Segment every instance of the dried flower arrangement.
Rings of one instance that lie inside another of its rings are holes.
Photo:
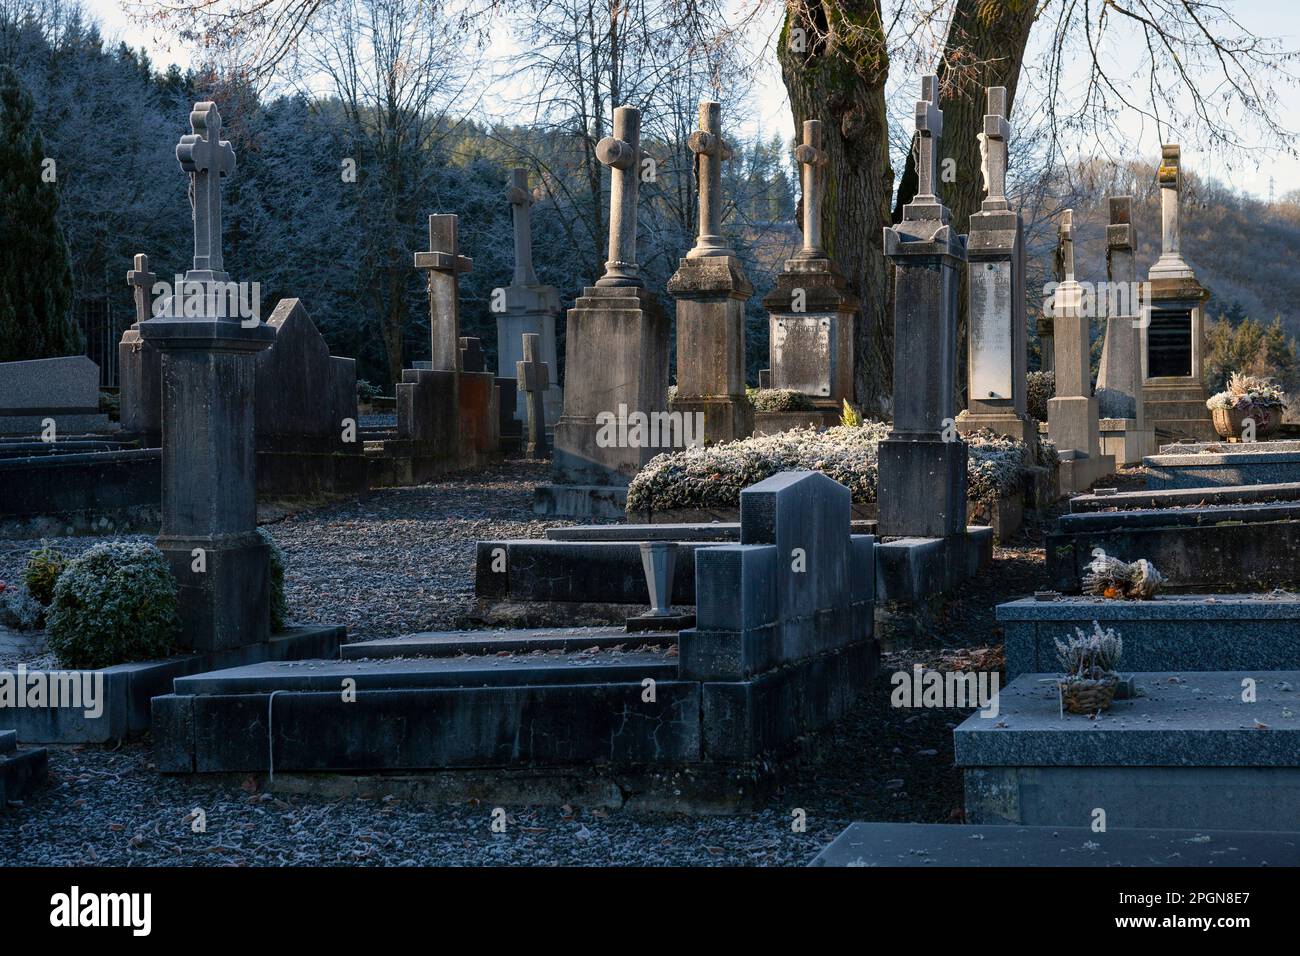
[[[1122,637],[1110,628],[1103,630],[1095,620],[1092,633],[1088,634],[1076,627],[1074,636],[1054,641],[1062,673],[1058,685],[1064,708],[1074,714],[1089,714],[1108,709],[1114,697],[1119,678],[1116,672],[1123,650]]]
[[[1164,586],[1165,578],[1148,560],[1142,559],[1129,563],[1097,551],[1082,580],[1083,590],[1089,594],[1111,599],[1150,600]]]

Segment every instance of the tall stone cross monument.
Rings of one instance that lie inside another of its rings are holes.
[[[140,323],[140,338],[162,354],[162,521],[158,542],[180,586],[181,646],[198,651],[220,650],[268,640],[270,595],[269,551],[257,532],[254,410],[255,354],[273,344],[275,331],[258,318],[249,325],[238,316],[222,314],[187,315],[179,293],[155,316]],[[189,303],[196,283],[205,289],[229,281],[221,257],[221,178],[234,172],[235,156],[229,142],[220,140],[221,120],[216,103],[200,102],[190,114],[193,133],[182,137],[175,151],[182,169],[190,177],[194,225],[194,266],[185,275]],[[222,296],[207,296],[205,302],[220,301]]]
[[[938,105],[938,78],[929,75],[922,79],[922,95],[915,105],[918,190],[913,202],[905,205],[903,222],[884,230],[884,252],[896,266],[893,419],[891,434],[879,445],[878,520],[880,535],[935,538],[964,537],[966,525],[967,447],[957,434],[955,402],[958,272],[968,263],[965,237],[953,233],[948,210],[935,194],[943,114]]]
[[[151,271],[147,254],[136,254],[134,258],[134,268],[127,273],[126,280],[133,292],[136,321],[124,331],[118,347],[120,398],[120,419],[123,431],[142,436],[149,445],[160,441],[162,428],[162,387],[161,354],[154,348],[145,346],[140,331],[141,324],[151,318],[153,289],[157,276]]]
[[[1075,277],[1073,210],[1066,209],[1058,228],[1060,265],[1064,278],[1056,287],[1052,301],[1055,360],[1055,397],[1048,401],[1049,434],[1061,459],[1061,490],[1068,493],[1085,490],[1099,478],[1113,471],[1114,459],[1101,457],[1097,401],[1092,390],[1090,332],[1092,314],[1085,308],[1081,287]]]
[[[663,450],[663,437],[628,425],[667,411],[669,322],[654,297],[644,289],[636,259],[636,203],[643,166],[640,145],[640,113],[635,107],[623,106],[615,110],[613,135],[599,141],[597,155],[611,170],[611,207],[609,221],[609,255],[604,275],[580,297],[568,314],[563,414],[555,429],[554,475],[558,484],[586,486],[625,486],[644,464]]]
[[[1161,194],[1162,228],[1162,254],[1149,271],[1150,301],[1143,319],[1144,402],[1147,425],[1178,438],[1213,441],[1218,437],[1204,404],[1207,397],[1202,381],[1204,346],[1204,306],[1210,295],[1183,256],[1180,243],[1181,153],[1178,144],[1163,145],[1158,177]]]
[[[971,215],[968,242],[968,408],[958,416],[958,428],[963,434],[985,428],[1026,443],[1032,463],[1038,434],[1037,425],[1026,413],[1027,323],[1025,300],[1025,251],[1021,216],[1009,206],[1005,193],[1008,142],[1012,129],[1006,118],[1008,96],[1004,87],[987,88],[987,111],[980,139],[986,195],[979,212]]]
[[[705,101],[699,106],[699,129],[690,136],[689,145],[696,158],[699,199],[699,229],[696,244],[679,263],[679,268],[668,282],[668,290],[676,300],[677,326],[677,391],[671,410],[687,415],[703,415],[703,440],[717,443],[746,437],[752,429],[750,406],[745,393],[745,304],[753,292],[733,249],[722,234],[721,164],[732,154],[721,134],[721,104]]]
[[[822,230],[823,208],[828,160],[823,144],[821,120],[804,121],[801,141],[793,155],[801,171],[802,195],[802,247],[785,263],[772,291],[762,301],[769,314],[769,374],[771,388],[799,392],[811,399],[814,411],[803,414],[807,424],[826,425],[838,424],[844,402],[853,398],[854,364],[854,337],[859,301],[824,248]],[[754,431],[764,433],[784,430],[795,424],[785,414],[757,413]]]
[[[528,186],[528,171],[518,168],[511,171],[504,195],[512,210],[515,264],[511,285],[493,292],[493,307],[497,314],[498,350],[498,376],[514,379],[519,362],[523,360],[521,345],[524,335],[537,334],[540,351],[537,359],[553,370],[557,369],[555,322],[560,309],[559,295],[554,287],[540,283],[534,271],[530,217],[533,195]],[[554,376],[542,395],[547,422],[556,422],[563,406],[558,376]],[[515,418],[527,424],[527,398],[521,384],[516,393]]]

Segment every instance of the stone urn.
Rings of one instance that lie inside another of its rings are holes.
[[[1255,440],[1262,439],[1274,433],[1281,423],[1283,411],[1282,406],[1265,406],[1247,405],[1240,408],[1217,408],[1212,410],[1212,420],[1217,433],[1224,439],[1241,440],[1245,421],[1252,418],[1255,423]]]

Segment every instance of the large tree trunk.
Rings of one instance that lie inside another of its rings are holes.
[[[982,130],[986,104],[985,87],[1004,86],[1007,90],[1007,109],[1010,116],[1029,34],[1035,19],[1036,0],[1004,0],[995,4],[982,0],[957,0],[942,60],[937,71],[942,82],[940,104],[943,114],[939,192],[951,212],[953,228],[959,233],[968,233],[970,216],[978,210],[984,194],[978,137]],[[913,199],[917,186],[914,152],[909,154],[901,181],[893,216],[895,222],[901,220],[903,205]],[[958,370],[965,370],[967,313],[966,275],[963,271],[959,287],[958,322]],[[965,374],[958,374],[958,398],[964,398],[967,383]],[[944,163],[955,172],[953,176],[943,176]],[[956,64],[956,73],[947,67]]]
[[[892,389],[893,320],[888,307],[888,274],[883,253],[883,228],[888,225],[893,176],[889,161],[884,89],[889,66],[881,26],[879,0],[810,0],[789,7],[777,50],[798,134],[805,119],[823,121],[823,145],[828,157],[826,193],[823,210],[823,245],[862,303],[855,339],[855,400],[867,414],[878,418],[887,408]],[[798,49],[795,30],[802,30],[803,50]]]

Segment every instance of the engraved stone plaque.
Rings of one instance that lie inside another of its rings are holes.
[[[1147,353],[1148,367],[1147,374],[1149,378],[1190,376],[1192,372],[1192,316],[1189,310],[1168,311],[1153,309],[1147,331]]]
[[[835,371],[834,367],[836,351],[834,339],[834,324],[829,316],[819,315],[795,316],[787,315],[779,316],[773,315],[771,333],[772,364],[771,387],[775,389],[789,389],[815,397],[830,396]]]
[[[1011,262],[982,262],[970,270],[971,292],[971,358],[970,396],[971,400],[1011,399],[1013,371],[1012,338],[1012,279]]]

